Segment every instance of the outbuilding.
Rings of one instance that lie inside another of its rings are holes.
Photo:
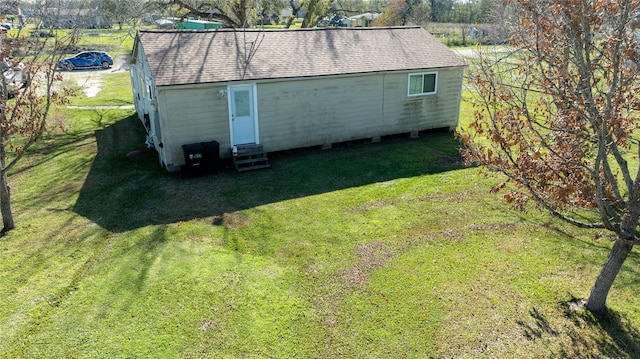
[[[136,110],[148,133],[147,144],[158,151],[160,163],[170,171],[179,170],[185,163],[184,145],[214,141],[218,144],[220,158],[229,157],[233,147],[259,145],[268,152],[348,141],[439,128],[454,129],[458,123],[463,74],[465,62],[426,31],[418,27],[386,27],[382,28],[324,28],[285,30],[243,29],[221,29],[206,31],[172,30],[142,30],[138,32],[132,54],[131,77]]]

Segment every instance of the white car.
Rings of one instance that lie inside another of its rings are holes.
[[[2,65],[4,81],[0,82],[0,86],[6,82],[8,90],[6,95],[9,99],[15,96],[15,91],[16,91],[22,88],[26,85],[26,81],[23,77],[23,71],[24,65],[21,63],[11,66],[9,61],[5,60]]]

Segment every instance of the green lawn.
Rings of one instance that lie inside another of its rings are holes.
[[[565,303],[573,297],[586,297],[611,244],[607,233],[574,229],[535,211],[525,214],[510,212],[504,202],[488,190],[497,180],[477,175],[477,169],[460,168],[456,141],[452,133],[426,133],[418,139],[386,138],[380,143],[356,143],[326,151],[310,149],[271,154],[273,169],[239,174],[227,168],[216,175],[188,179],[160,169],[153,151],[129,160],[126,153],[144,147],[144,130],[132,110],[59,110],[57,117],[66,124],[66,132],[51,131],[10,177],[18,228],[0,240],[0,357],[49,358],[285,358],[389,358],[640,357],[640,299],[637,295],[640,257],[634,250],[610,294],[608,317],[598,322],[585,313],[570,313]],[[101,94],[108,103],[131,103],[130,92],[125,90]],[[122,72],[107,81],[124,85],[129,74]],[[95,99],[74,98],[74,105],[96,105]],[[463,105],[463,125],[470,119],[469,105]]]

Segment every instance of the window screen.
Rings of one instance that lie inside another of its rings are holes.
[[[415,96],[427,94],[432,94],[436,93],[437,87],[437,73],[423,73],[419,74],[409,74],[409,83],[408,96]]]

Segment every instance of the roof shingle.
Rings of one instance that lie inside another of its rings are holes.
[[[270,79],[309,77],[391,71],[429,69],[465,66],[465,62],[426,31],[418,27],[389,27],[385,28],[325,28],[292,30],[220,29],[213,31],[156,31],[148,30],[139,32],[137,42],[144,50],[153,76],[158,86]]]

